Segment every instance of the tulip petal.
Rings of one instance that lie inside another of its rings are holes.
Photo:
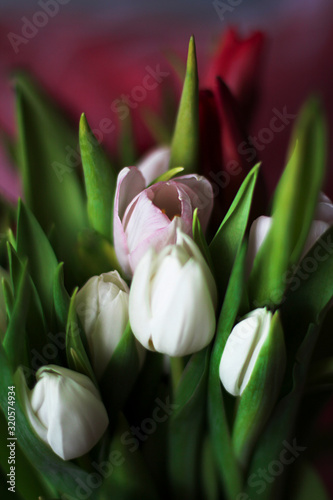
[[[200,350],[209,344],[214,334],[215,328],[215,313],[212,301],[205,277],[198,263],[191,259],[183,268],[177,279],[172,283],[165,283],[166,288],[170,286],[174,292],[171,299],[166,303],[163,311],[160,309],[157,315],[153,314],[152,324],[153,342],[155,349],[170,356],[184,356]]]
[[[134,335],[143,346],[152,351],[151,338],[151,333],[150,324],[151,318],[150,295],[150,282],[156,268],[157,255],[155,249],[151,247],[142,258],[135,272],[131,285],[129,297],[129,317],[132,330]]]
[[[173,179],[178,185],[187,192],[192,204],[192,214],[195,208],[198,208],[198,216],[203,230],[205,233],[213,207],[213,200],[214,196],[211,184],[205,177],[194,174],[184,176]]]
[[[254,311],[236,325],[233,329],[228,339],[223,352],[220,364],[219,372],[221,381],[226,390],[231,394],[235,396],[241,395],[250,378],[261,348],[267,337],[269,331],[272,314],[265,309],[261,308]]]
[[[149,152],[141,161],[137,166],[138,169],[142,174],[145,180],[146,186],[150,184],[156,179],[167,171],[169,167],[170,157],[170,147],[159,147]]]
[[[145,189],[145,181],[143,176],[136,167],[125,167],[118,175],[117,183],[114,206],[113,235],[115,251],[120,264],[127,275],[132,274],[128,262],[128,252],[129,254],[126,238],[122,224],[122,219],[128,206],[131,202],[139,193]]]

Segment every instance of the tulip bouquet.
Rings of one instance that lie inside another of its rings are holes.
[[[313,462],[316,451],[316,420],[332,391],[333,203],[322,193],[326,159],[326,130],[321,104],[313,97],[304,105],[294,125],[286,166],[271,201],[267,203],[256,154],[244,160],[245,131],[256,102],[258,65],[263,39],[259,33],[243,41],[229,30],[207,77],[206,88],[199,90],[195,43],[191,37],[181,99],[169,141],[162,141],[140,158],[127,128],[122,131],[119,157],[110,160],[82,115],[78,132],[82,170],[66,163],[67,147],[76,148],[76,136],[58,111],[25,73],[16,75],[18,140],[10,149],[22,172],[24,198],[15,210],[4,203],[2,213],[0,321],[1,423],[5,443],[0,456],[3,498],[15,492],[18,499],[192,499],[227,500],[328,498]],[[156,115],[152,132],[165,138],[167,134],[162,120]],[[126,161],[133,154],[133,164]]]

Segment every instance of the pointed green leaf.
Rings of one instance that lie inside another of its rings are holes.
[[[162,174],[153,181],[150,185],[150,186],[157,183],[158,182],[166,182],[168,181],[180,173],[184,171],[184,168],[182,167],[175,167]]]
[[[3,343],[8,359],[14,370],[16,369],[19,364],[27,365],[27,350],[26,327],[26,321],[30,298],[29,278],[26,263],[23,268],[19,285],[18,286],[16,298],[10,321],[8,325]]]
[[[235,322],[241,302],[242,293],[244,286],[246,247],[244,243],[240,248],[236,257],[225,296],[217,327],[217,331],[211,357],[209,378],[208,395],[208,413],[211,438],[216,458],[218,470],[227,500],[235,500],[242,490],[242,476],[236,458],[232,444],[223,395],[219,374],[219,366],[224,348]]]
[[[3,277],[1,280],[1,282],[3,294],[5,305],[7,317],[10,319],[14,303],[13,291],[7,279]]]
[[[84,114],[82,114],[80,122],[79,134],[81,155],[87,196],[87,207],[89,219],[92,227],[107,238],[112,238],[112,224],[113,202],[116,184],[116,174],[102,147],[98,142],[90,128],[86,118]]]
[[[198,171],[199,149],[199,102],[198,75],[196,54],[195,41],[193,35],[190,39],[188,53],[186,73],[182,94],[172,141],[171,150],[170,168],[181,165],[185,168],[185,173],[192,173]]]
[[[65,332],[67,321],[70,302],[70,297],[64,285],[63,267],[63,263],[60,263],[56,269],[54,283],[53,287],[54,305],[56,320],[57,318],[58,328]]]
[[[223,298],[232,268],[237,254],[242,243],[247,226],[251,207],[254,190],[259,171],[260,164],[257,164],[249,173],[242,184],[234,200],[229,209],[216,234],[209,246],[215,272],[216,280],[220,296]]]
[[[275,306],[281,302],[286,286],[286,274],[289,268],[299,260],[313,219],[318,198],[324,175],[326,158],[326,134],[325,123],[321,107],[316,100],[312,99],[307,102],[302,111],[296,124],[291,142],[291,146],[294,150],[277,187],[273,204],[273,221],[272,226],[265,240],[256,257],[250,279],[250,296],[253,302],[257,307],[267,305]]]
[[[36,287],[48,320],[52,317],[53,305],[53,282],[58,263],[53,250],[49,242],[37,221],[28,208],[20,201],[18,212],[17,235],[17,252],[20,259],[28,259],[28,266],[29,272]]]
[[[42,227],[47,232],[54,223],[59,238],[58,243],[63,252],[67,255],[72,253],[72,243],[78,230],[86,225],[86,213],[82,189],[79,183],[76,171],[80,162],[76,135],[56,109],[25,74],[21,73],[16,76],[16,84],[17,106],[20,156],[22,164],[24,195],[27,204],[35,215]]]

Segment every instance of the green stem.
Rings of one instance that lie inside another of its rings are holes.
[[[171,378],[173,395],[175,395],[178,385],[183,373],[184,367],[183,357],[170,357]]]

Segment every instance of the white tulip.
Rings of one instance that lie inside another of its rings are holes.
[[[223,385],[228,392],[234,396],[240,396],[243,392],[250,379],[261,349],[269,334],[272,317],[272,313],[265,308],[260,308],[253,311],[248,315],[234,327],[226,343],[222,356],[219,369],[220,379]]]
[[[129,289],[125,281],[122,279],[117,271],[114,271],[90,278],[84,286],[79,291],[76,298],[76,310],[86,334],[92,358],[92,362],[97,378],[101,378],[105,369],[125,330],[129,319],[128,312]]]
[[[213,276],[200,251],[191,238],[178,230],[176,244],[167,246],[158,254],[155,249],[150,248],[139,263],[135,271],[130,291],[129,306],[130,321],[133,333],[142,345],[148,349],[160,352],[172,356],[184,356],[200,350],[209,344],[214,334],[215,328],[215,311],[217,296],[216,287]]]
[[[37,383],[32,390],[28,389],[22,370],[19,374],[21,378],[20,385],[23,391],[23,405],[28,418],[33,428],[42,441],[48,445],[58,456],[65,460],[70,460],[82,456],[95,446],[105,432],[109,422],[107,413],[98,391],[92,381],[86,375],[55,365],[48,365],[40,368],[36,374]]]
[[[301,258],[302,259],[317,241],[333,224],[333,204],[327,196],[321,193],[315,214],[303,251]],[[273,221],[273,217],[261,216],[252,223],[250,231],[247,258],[247,272],[249,274],[253,266],[254,260],[270,229]]]

